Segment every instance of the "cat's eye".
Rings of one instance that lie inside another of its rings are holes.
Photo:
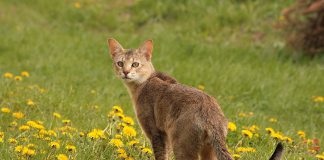
[[[133,64],[132,62],[132,67],[134,67],[134,68],[139,66],[139,63],[138,62],[134,62]]]
[[[122,61],[118,61],[117,64],[119,67],[123,67],[124,63]]]

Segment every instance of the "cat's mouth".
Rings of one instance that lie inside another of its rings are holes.
[[[130,80],[132,79],[126,76],[125,76],[123,77],[122,78],[122,79],[126,80]]]

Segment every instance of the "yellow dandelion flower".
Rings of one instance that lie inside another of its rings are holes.
[[[129,125],[134,125],[134,120],[130,117],[124,116],[126,117],[122,117],[124,118],[122,119],[124,123],[128,124]]]
[[[11,73],[7,72],[3,74],[3,77],[6,78],[13,78],[14,75]]]
[[[136,132],[134,128],[132,127],[126,126],[122,129],[124,130],[122,131],[124,135],[129,136],[127,137],[132,137],[136,136],[137,133]]]
[[[21,145],[19,145],[15,147],[15,152],[16,152],[20,153],[23,149],[24,147]]]
[[[45,127],[38,122],[32,121],[27,121],[26,125],[27,124],[29,126],[39,130],[45,129]]]
[[[80,7],[81,9],[81,5],[80,2],[75,2],[73,5],[74,7],[79,9]]]
[[[109,143],[109,144],[114,145],[114,146],[119,148],[124,146],[123,142],[119,139],[111,139]]]
[[[139,140],[133,140],[129,142],[126,144],[129,146],[134,146],[139,144],[140,143]]]
[[[37,146],[35,144],[31,143],[26,146],[29,148],[35,148]]]
[[[79,136],[82,137],[86,136],[85,135],[85,133],[83,132],[79,132]]]
[[[256,152],[256,149],[255,148],[247,147],[239,147],[235,150],[238,152]]]
[[[120,158],[126,159],[128,157],[126,151],[123,149],[118,149],[117,151],[119,159]]]
[[[92,139],[100,139],[98,138],[106,139],[106,137],[103,131],[103,130],[98,129],[94,129],[86,135],[88,136],[88,137]]]
[[[65,147],[67,151],[74,152],[76,152],[76,147],[72,145],[66,145],[66,147]]]
[[[69,158],[64,154],[60,154],[56,156],[57,160],[69,160]]]
[[[316,154],[318,155],[314,156],[320,160],[324,160],[324,154],[320,155],[321,154]]]
[[[120,139],[122,139],[122,135],[118,134],[117,135],[116,133],[115,138]]]
[[[306,133],[303,131],[300,130],[296,133],[300,136],[298,137],[305,138],[306,137]]]
[[[119,106],[113,106],[112,108],[115,113],[123,113],[123,111],[121,107]]]
[[[314,96],[313,99],[313,101],[318,103],[323,102],[324,102],[324,97],[322,96]]]
[[[51,148],[58,149],[60,148],[60,144],[58,142],[52,141],[54,142],[50,142],[49,145]]]
[[[23,125],[19,127],[19,130],[22,131],[26,131],[30,129],[30,127],[26,125]]]
[[[29,99],[28,98],[26,102],[28,106],[34,106],[35,104],[35,102],[33,100]]]
[[[147,147],[143,148],[140,150],[144,153],[151,154],[153,153],[151,149],[149,148],[145,148]]]
[[[16,121],[14,121],[10,123],[11,128],[12,127],[16,127],[18,125]]]
[[[1,107],[1,112],[6,113],[10,113],[11,110],[9,108],[5,107],[3,107],[2,109]]]
[[[21,71],[21,76],[25,77],[29,77],[30,75],[27,71],[23,71],[22,73]]]
[[[55,112],[53,114],[54,117],[60,119],[61,117],[61,115],[59,113]]]
[[[8,142],[12,144],[17,144],[19,142],[14,138],[10,138],[9,137]]]
[[[283,136],[279,133],[272,133],[270,136],[275,139],[279,140],[283,140]]]
[[[15,112],[11,115],[15,118],[20,119],[24,118],[25,115],[21,112]]]
[[[61,121],[63,122],[61,123],[68,124],[72,121],[67,119],[66,119]]]
[[[233,154],[232,157],[236,160],[241,158],[242,157],[238,154]]]
[[[3,143],[3,138],[0,138],[0,143]]]
[[[228,125],[228,129],[231,131],[236,131],[237,129],[236,124],[232,122],[229,122]]]
[[[32,156],[36,155],[36,151],[31,149],[26,149],[28,150],[23,150],[23,154],[22,152],[23,155]]]
[[[197,87],[198,89],[203,91],[205,88],[205,86],[203,85],[198,85]]]
[[[247,130],[242,130],[242,135],[246,137],[251,138],[253,137],[253,133],[251,131]]]
[[[289,137],[286,136],[282,137],[282,139],[283,140],[289,143],[292,143],[294,141]]]
[[[246,114],[242,112],[240,112],[238,116],[241,117],[247,117],[247,114]]]
[[[247,129],[253,133],[257,132],[259,129],[259,127],[255,125],[253,125]]]
[[[16,76],[13,78],[17,81],[21,81],[22,79],[22,77],[20,76]]]
[[[271,118],[270,117],[269,122],[276,123],[277,121],[277,119],[275,118]]]
[[[124,159],[126,160],[133,160],[135,159],[131,157],[127,157],[127,158]]]
[[[5,132],[0,132],[0,138],[3,138],[5,134],[3,133]]]
[[[274,129],[272,128],[265,128],[265,129],[269,135],[270,134],[275,133]]]

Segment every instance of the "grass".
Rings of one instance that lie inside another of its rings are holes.
[[[113,37],[120,41],[126,48],[137,48],[144,40],[151,39],[155,41],[153,60],[156,69],[172,75],[182,83],[192,86],[204,85],[206,92],[217,98],[229,120],[235,122],[240,129],[244,126],[259,125],[262,131],[267,127],[271,127],[297,139],[296,131],[301,130],[306,132],[308,138],[316,138],[324,141],[324,109],[323,103],[313,103],[312,96],[324,96],[324,57],[317,57],[311,60],[306,57],[301,57],[284,47],[284,41],[279,32],[272,27],[279,19],[281,10],[293,2],[291,1],[254,1],[250,0],[240,1],[162,1],[123,1],[83,0],[78,1],[62,0],[53,2],[38,0],[21,1],[17,0],[1,0],[0,5],[0,74],[7,72],[18,74],[22,71],[27,71],[32,75],[17,84],[0,79],[0,107],[8,106],[12,109],[28,112],[28,120],[43,120],[48,128],[57,125],[50,115],[54,112],[61,113],[63,117],[72,121],[73,126],[82,131],[89,131],[95,128],[105,129],[107,122],[107,114],[114,105],[124,106],[126,114],[135,117],[129,96],[121,81],[114,76],[106,43],[107,38]],[[248,144],[258,150],[254,153],[242,154],[242,159],[268,158],[273,149],[274,140],[264,140]],[[99,152],[91,152],[92,144],[82,144],[76,156],[77,159],[105,159],[113,151]],[[46,94],[16,90],[17,88],[34,84],[46,89]],[[12,118],[0,115],[0,131],[5,131],[7,136],[18,136],[6,129]],[[313,155],[291,151],[284,154],[286,159],[295,159],[300,156],[310,160]],[[12,154],[7,143],[2,143],[0,159],[12,159]],[[30,111],[22,105],[27,98],[36,101],[37,109]],[[237,116],[241,113],[253,112],[254,116],[247,118]],[[233,146],[236,134],[230,133],[229,140]],[[278,123],[272,123],[267,120],[272,117],[278,118]],[[8,94],[14,90],[15,96]],[[324,146],[324,142],[320,140],[320,146]],[[81,4],[79,9],[76,3]],[[93,89],[96,93],[92,94]]]

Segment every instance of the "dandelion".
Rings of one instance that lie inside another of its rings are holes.
[[[238,154],[233,154],[232,157],[236,160],[240,158],[241,156]]]
[[[269,122],[276,123],[277,121],[277,119],[275,118],[271,118],[270,117]]]
[[[66,124],[66,125],[70,123],[71,121],[72,120],[65,119],[61,121],[63,122],[62,123]]]
[[[23,125],[19,127],[19,130],[22,131],[26,131],[30,129],[30,127],[26,125]]]
[[[8,72],[7,72],[3,74],[3,77],[6,78],[13,78],[13,74]]]
[[[98,138],[106,139],[106,135],[105,137],[103,130],[97,129],[93,129],[90,133],[89,132],[87,136],[92,139],[100,139]]]
[[[231,131],[236,131],[237,129],[236,124],[232,122],[229,122],[228,125],[228,129]]]
[[[60,144],[58,142],[52,141],[54,142],[50,142],[49,145],[51,148],[58,149],[60,148]]]
[[[11,110],[9,108],[5,107],[3,107],[2,109],[1,107],[1,112],[6,113],[10,113]]]
[[[36,146],[37,145],[31,143],[26,146],[29,148],[35,148]]]
[[[123,142],[119,139],[111,139],[109,143],[109,144],[114,145],[114,146],[119,148],[124,146]]]
[[[140,143],[139,142],[138,140],[133,140],[127,143],[128,146],[134,146]]]
[[[19,142],[17,140],[13,138],[9,138],[8,141],[9,143],[13,144],[17,144]]]
[[[79,132],[79,136],[82,137],[86,136],[85,135],[85,133],[83,132]]]
[[[289,143],[292,143],[294,141],[289,137],[285,136],[281,139]]]
[[[274,129],[272,128],[265,128],[265,129],[269,135],[270,134],[275,133]]]
[[[125,116],[122,120],[124,120],[122,121],[129,125],[134,125],[134,120],[130,117]]]
[[[247,129],[253,133],[257,132],[258,129],[259,131],[259,127],[255,125],[253,125]]]
[[[19,145],[15,147],[15,152],[16,152],[20,153],[23,149],[24,147],[21,145]]]
[[[113,106],[112,108],[115,113],[123,113],[123,111],[121,107],[119,106]]]
[[[16,76],[13,78],[17,81],[21,81],[22,79],[22,77],[20,76]]]
[[[305,132],[300,130],[296,133],[298,134],[300,138],[305,138],[306,136]]]
[[[313,99],[314,102],[319,103],[324,102],[324,96],[314,96]]]
[[[197,89],[198,87],[198,89],[203,91],[205,88],[205,86],[203,85],[198,85]]]
[[[67,151],[74,152],[76,152],[76,147],[72,145],[66,145],[66,147],[65,147]]]
[[[252,138],[253,137],[253,133],[251,131],[247,130],[242,130],[242,135],[248,137],[248,138]]]
[[[314,156],[320,160],[324,160],[324,152],[321,156],[321,154],[316,154],[318,155]]]
[[[60,119],[61,117],[61,115],[59,113],[55,112],[53,114],[54,117]]]
[[[34,106],[36,104],[32,101],[34,100],[28,99],[26,103],[27,103],[28,106]]]
[[[14,118],[21,119],[25,116],[22,112],[14,112],[12,115]]]
[[[64,154],[60,154],[56,156],[57,160],[69,160],[69,158]]]
[[[127,137],[132,137],[136,136],[137,133],[136,132],[134,128],[132,127],[126,126],[122,129],[124,130],[122,131],[124,135],[129,136]]]
[[[140,150],[144,153],[151,154],[153,153],[151,149],[149,148],[143,147],[145,148],[143,148]]]
[[[14,121],[10,123],[11,128],[12,127],[16,127],[18,125],[16,121]]]
[[[22,73],[21,71],[21,76],[25,77],[29,77],[30,75],[27,71],[23,71]]]
[[[126,159],[128,157],[126,151],[123,149],[118,149],[117,151],[119,159],[120,158]]]
[[[79,2],[75,2],[73,6],[76,8],[79,8],[77,9],[81,8],[81,4]]]
[[[272,133],[270,136],[275,139],[279,140],[283,140],[283,136],[279,133]]]
[[[239,147],[235,150],[238,152],[256,152],[256,149],[255,148],[247,147]]]
[[[29,126],[34,128],[40,130],[44,129],[45,127],[37,122],[33,121],[28,121],[26,124]]]

